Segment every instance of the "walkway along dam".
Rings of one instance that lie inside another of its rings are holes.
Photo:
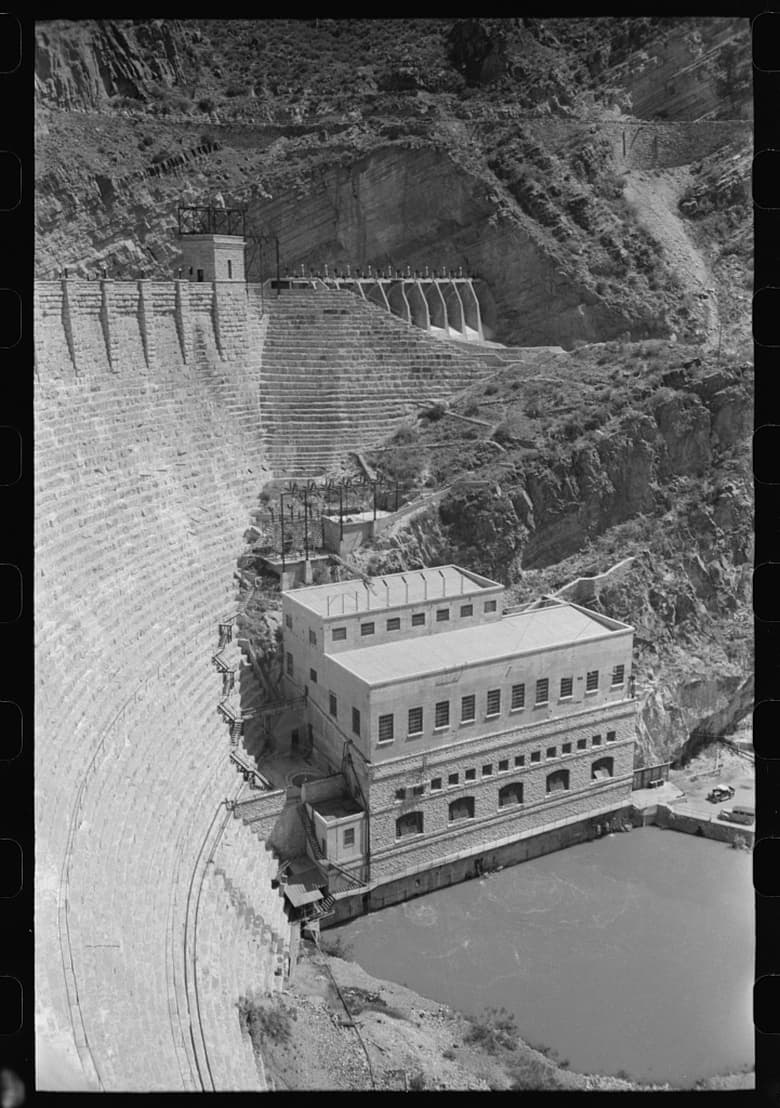
[[[312,475],[348,450],[376,443],[410,413],[490,373],[496,356],[439,339],[347,291],[297,292],[262,298],[259,287],[234,282],[82,281],[41,281],[35,286],[36,810],[36,983],[40,1081],[46,1086],[45,1058],[86,1088],[121,1091],[247,1089],[266,1087],[239,1026],[235,999],[253,985],[279,986],[290,958],[291,932],[279,892],[270,887],[275,861],[243,821],[231,818],[227,807],[247,788],[231,763],[226,726],[218,713],[221,681],[212,664],[219,630],[235,614],[235,562],[262,486],[273,474]]]

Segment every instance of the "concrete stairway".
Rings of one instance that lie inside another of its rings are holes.
[[[276,475],[310,476],[319,473],[349,450],[359,450],[381,441],[407,416],[493,372],[497,363],[494,353],[460,348],[461,344],[443,342],[348,291],[291,289],[266,299],[269,318],[261,371],[265,439],[268,462]]]

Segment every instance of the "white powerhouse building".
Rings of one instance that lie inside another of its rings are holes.
[[[526,610],[503,615],[503,585],[450,565],[388,576],[295,589],[283,594],[285,678],[289,695],[307,694],[305,714],[311,740],[344,775],[352,801],[308,806],[322,854],[345,868],[356,867],[372,886],[397,883],[388,903],[411,878],[416,891],[459,879],[468,863],[550,827],[618,811],[629,802],[632,781],[635,711],[630,686],[633,628],[568,602],[545,598]]]

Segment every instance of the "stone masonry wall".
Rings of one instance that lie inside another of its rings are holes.
[[[373,767],[370,785],[372,881],[382,881],[468,851],[473,851],[553,822],[599,810],[606,805],[622,803],[630,794],[632,783],[635,712],[633,701],[625,701],[573,719],[554,721],[493,739],[455,744],[433,755],[404,758]],[[396,839],[396,819],[411,810],[423,812],[423,834]],[[474,796],[474,818],[450,824],[449,805],[457,797]],[[498,808],[498,792],[507,782],[523,782],[523,805]],[[569,790],[546,795],[546,775],[561,769],[569,770]],[[591,780],[591,764],[602,757],[614,758],[613,778],[597,781]],[[507,771],[499,771],[497,763],[504,758],[509,763]],[[448,775],[458,773],[458,785],[449,786]],[[395,790],[406,788],[406,798],[398,801]],[[440,777],[441,790],[432,790],[431,781]],[[562,754],[562,743],[571,743],[571,754]],[[541,752],[538,764],[531,761],[533,751]],[[468,769],[475,770],[474,780],[465,780]],[[547,748],[555,746],[556,754],[547,759]],[[484,777],[482,768],[489,764],[492,773]],[[607,730],[616,734],[613,741],[606,740]],[[424,788],[422,794],[414,795],[415,786]],[[514,764],[519,756],[525,758],[522,766]],[[578,749],[578,741],[585,741],[585,750]],[[598,745],[592,742],[596,733],[600,738]]]

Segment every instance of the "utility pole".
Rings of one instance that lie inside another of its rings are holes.
[[[304,546],[305,560],[308,561],[309,557],[308,534],[308,491],[305,487],[304,492]]]
[[[281,552],[282,570],[284,573],[285,565],[285,547],[284,524],[284,518],[283,495],[284,494],[280,493],[280,538]]]

